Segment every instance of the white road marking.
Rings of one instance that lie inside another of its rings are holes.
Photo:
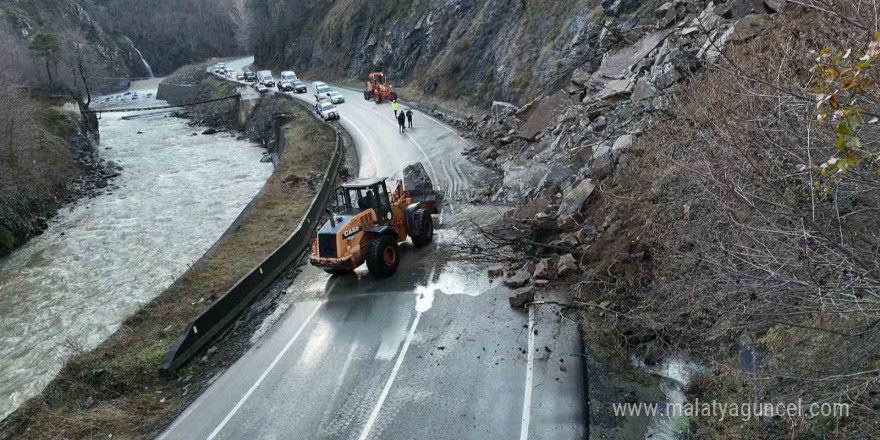
[[[327,405],[327,409],[320,426],[321,427],[325,426],[330,416],[333,415],[333,410],[335,407],[335,403],[347,373],[359,344],[356,340],[352,345],[342,367],[341,371],[337,379],[334,390]]]
[[[366,440],[370,433],[374,424],[377,419],[382,406],[398,373],[414,335],[417,326],[423,313],[418,311],[393,368],[389,377],[380,395],[379,399],[373,409],[368,420],[359,437],[359,440]],[[436,266],[434,266],[429,276],[428,284],[430,284],[436,271]]]
[[[527,367],[522,416],[520,440],[525,440],[528,438],[530,417],[531,399],[533,384],[534,348],[535,343],[534,326],[535,324],[534,307],[529,304],[528,337],[528,344]]]
[[[270,365],[263,372],[249,390],[245,393],[234,407],[205,440],[214,440],[220,432],[260,385],[279,362],[280,360],[287,352],[319,310],[324,303],[322,300],[312,311],[293,336],[287,343],[282,350],[274,359]]]
[[[374,424],[377,419],[381,408],[386,398],[402,364],[402,362],[412,340],[417,326],[423,313],[417,313],[400,353],[390,375],[370,416],[359,437],[359,440],[366,440],[370,433]]]

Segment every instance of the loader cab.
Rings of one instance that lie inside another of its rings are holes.
[[[370,75],[370,80],[372,84],[383,86],[386,84],[386,78],[384,74],[382,73],[374,73]]]
[[[374,179],[357,181],[346,184],[336,190],[336,205],[338,213],[344,215],[356,215],[369,209],[375,209],[379,224],[387,224],[393,219],[391,204],[386,184],[384,179]]]

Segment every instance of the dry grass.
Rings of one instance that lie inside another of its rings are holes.
[[[218,344],[216,353],[193,362],[179,372],[179,380],[162,380],[158,375],[158,366],[170,345],[179,337],[187,323],[196,317],[212,300],[223,293],[278,246],[292,233],[314,196],[314,190],[308,182],[310,177],[322,174],[328,164],[335,144],[335,134],[298,105],[290,102],[288,111],[294,118],[285,128],[287,149],[254,206],[237,230],[222,241],[207,260],[189,270],[155,300],[127,320],[113,336],[94,351],[74,357],[39,397],[33,398],[0,424],[0,439],[82,439],[103,438],[126,439],[149,438],[169,423],[198,393],[218,370],[227,367],[245,349],[228,340]]]
[[[713,364],[716,369],[696,382],[690,396],[727,402],[843,402],[853,404],[852,418],[778,419],[755,421],[697,419],[692,426],[694,438],[869,438],[878,431],[880,345],[876,243],[880,194],[872,165],[851,168],[843,181],[855,187],[849,208],[844,199],[811,190],[818,164],[837,154],[832,126],[815,124],[815,100],[807,89],[816,55],[824,46],[857,47],[865,41],[864,31],[840,24],[838,17],[800,11],[775,19],[765,36],[726,48],[724,60],[685,88],[669,119],[651,128],[623,158],[624,170],[601,184],[601,195],[588,212],[590,225],[609,225],[586,253],[593,271],[581,293],[588,299],[609,302],[604,327],[614,323],[616,346],[626,350],[634,338],[643,340],[646,334],[675,349],[685,350]],[[767,361],[758,371],[743,371],[738,362],[740,336],[752,336]],[[862,128],[863,143],[876,146],[877,128]]]
[[[38,216],[49,216],[60,200],[68,197],[68,185],[79,175],[80,171],[67,145],[67,139],[78,131],[78,123],[53,106],[58,103],[44,98],[37,92],[30,93],[25,89],[10,88],[0,91],[0,256],[6,255],[15,246],[23,244],[35,228],[34,221]]]

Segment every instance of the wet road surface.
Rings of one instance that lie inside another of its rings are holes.
[[[459,155],[467,143],[455,131],[417,111],[414,130],[400,136],[389,104],[376,105],[355,92],[339,89],[348,102],[340,105],[341,124],[354,138],[361,164],[361,177],[397,175],[409,163],[423,161],[436,185],[446,190],[452,200],[441,218],[436,215],[437,233],[434,244],[422,249],[403,243],[401,264],[395,276],[382,280],[371,277],[363,266],[353,275],[333,277],[307,266],[288,289],[279,309],[276,323],[257,340],[253,348],[218,379],[159,439],[358,439],[581,439],[586,437],[581,347],[575,322],[561,318],[555,309],[533,307],[529,312],[508,307],[508,289],[488,278],[485,265],[452,260],[448,247],[457,237],[455,224],[491,210],[476,210],[461,201],[481,171]],[[296,97],[314,103],[311,93]]]

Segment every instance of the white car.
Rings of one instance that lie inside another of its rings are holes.
[[[260,93],[268,93],[269,89],[268,88],[265,84],[261,83],[256,83],[254,87]]]
[[[320,101],[328,97],[325,95],[333,90],[325,83],[319,81],[313,83],[315,93],[315,97],[316,101]]]
[[[328,100],[333,104],[337,104],[344,103],[345,99],[339,92],[335,91],[330,91],[325,94],[327,100]]]
[[[329,102],[323,101],[319,101],[315,106],[316,113],[324,119],[324,121],[327,121],[340,118],[339,112],[335,105]]]
[[[226,70],[226,75],[230,78],[235,79],[236,77],[236,73],[235,69],[230,69]]]
[[[295,73],[296,72],[290,71],[285,71],[281,72],[281,80],[284,80],[292,82],[298,80],[298,78]]]

